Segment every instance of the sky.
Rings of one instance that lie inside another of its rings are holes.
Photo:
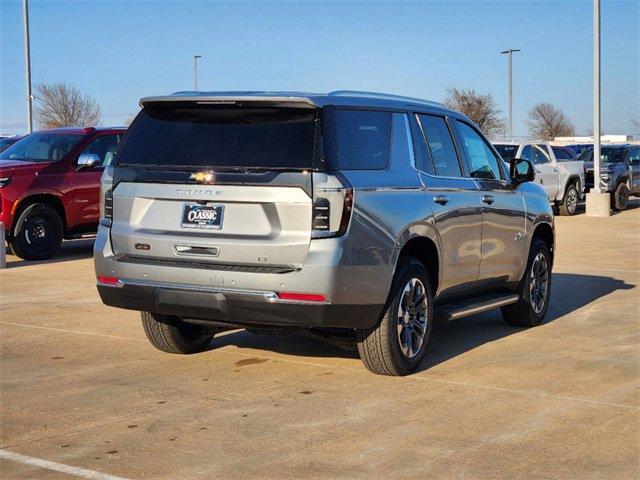
[[[562,109],[574,123],[578,133],[587,133],[593,125],[593,83],[592,0],[546,1],[406,1],[329,2],[141,0],[30,0],[32,83],[68,82],[96,99],[102,110],[102,125],[121,125],[137,112],[140,97],[193,89],[193,54],[200,54],[200,90],[284,90],[326,92],[345,89],[376,91],[442,101],[448,87],[470,88],[493,95],[506,120],[508,91],[507,57],[498,53],[508,48],[523,49],[513,57],[514,135],[527,136],[526,115],[534,104],[544,100]],[[630,120],[640,118],[640,0],[602,0],[602,125],[604,133],[640,133]],[[27,131],[21,0],[0,0],[0,132],[15,133]]]

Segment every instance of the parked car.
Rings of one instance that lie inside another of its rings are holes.
[[[640,145],[620,144],[622,145],[601,145],[601,170],[600,175],[601,181],[600,186],[603,191],[612,193],[611,198],[611,208],[615,210],[625,210],[628,205],[629,196],[640,196]],[[593,147],[580,154],[579,159],[584,161],[586,176],[586,187],[589,191],[594,185]]]
[[[578,155],[572,148],[568,147],[558,146],[552,145],[551,148],[555,156],[557,161],[561,162],[566,161],[574,161],[578,159]]]
[[[593,147],[593,143],[589,143],[587,144],[576,144],[566,145],[566,147],[572,149],[578,156],[586,150]]]
[[[403,375],[414,371],[425,357],[435,317],[448,320],[499,307],[507,323],[531,327],[542,322],[548,306],[554,250],[554,217],[544,191],[532,182],[534,168],[527,160],[513,161],[511,175],[493,147],[469,119],[436,103],[409,98],[357,92],[335,92],[330,94],[186,92],[167,96],[145,98],[113,165],[105,169],[102,179],[102,216],[93,252],[98,290],[104,304],[140,311],[148,340],[160,350],[172,353],[192,353],[204,350],[219,329],[248,328],[252,331],[299,328],[354,336],[366,368],[378,374]]]
[[[0,138],[0,152],[2,152],[15,143],[19,140],[23,138],[23,136],[9,136],[11,137],[6,137]]]
[[[536,177],[535,181],[542,186],[547,193],[550,202],[554,205],[561,215],[574,215],[577,211],[578,202],[584,195],[584,165],[582,161],[574,160],[566,160],[558,161],[551,145],[545,142],[539,142],[507,143],[497,142],[493,144],[506,162],[516,157],[528,160],[535,166]]]
[[[0,220],[5,226],[5,236],[14,253],[23,259],[34,260],[49,258],[56,252],[64,238],[70,238],[96,231],[99,217],[99,195],[100,177],[105,166],[111,162],[115,148],[126,129],[122,128],[62,128],[33,132],[0,153]]]

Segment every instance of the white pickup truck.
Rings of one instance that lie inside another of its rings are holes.
[[[506,162],[513,158],[520,158],[529,160],[534,166],[535,172],[535,182],[541,185],[546,191],[550,201],[561,215],[574,215],[577,210],[578,201],[583,197],[585,185],[584,162],[579,160],[557,160],[551,145],[545,142],[523,142],[519,143],[498,141],[492,143]]]

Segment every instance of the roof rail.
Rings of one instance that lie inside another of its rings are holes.
[[[352,90],[340,90],[331,92],[327,95],[336,97],[345,96],[357,96],[390,100],[402,101],[414,103],[429,104],[443,108],[447,108],[443,104],[438,102],[411,97],[376,92],[372,92]]]

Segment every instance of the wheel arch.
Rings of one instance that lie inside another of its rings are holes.
[[[561,201],[565,201],[567,191],[570,185],[574,183],[577,185],[578,194],[580,195],[582,185],[580,185],[581,180],[579,175],[575,174],[572,174],[568,176],[566,181],[564,185],[564,188]]]
[[[397,271],[398,265],[403,258],[412,257],[418,260],[424,265],[428,272],[433,294],[436,295],[440,281],[440,256],[438,247],[435,240],[427,236],[423,236],[415,235],[408,239],[399,251],[395,263],[395,267],[394,271]]]
[[[531,241],[529,247],[529,252],[532,246],[535,239],[541,239],[546,245],[548,249],[551,256],[552,266],[554,261],[555,249],[555,235],[553,226],[545,222],[541,222],[536,225],[533,232],[531,236]]]
[[[68,223],[67,220],[65,207],[61,199],[58,195],[51,193],[36,193],[24,197],[15,203],[13,210],[14,214],[13,223],[11,227],[11,233],[12,235],[21,212],[30,205],[37,203],[45,204],[50,206],[57,212],[61,219],[63,224],[63,231],[66,231]]]

